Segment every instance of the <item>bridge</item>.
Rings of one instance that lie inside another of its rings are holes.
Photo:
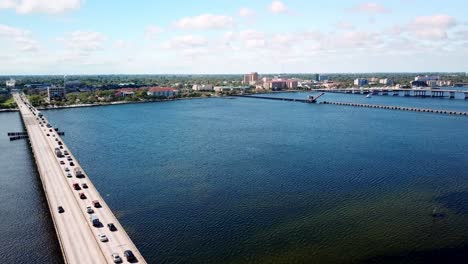
[[[425,88],[423,89],[412,89],[390,88],[384,88],[355,88],[333,89],[317,89],[313,91],[322,92],[338,93],[361,94],[386,95],[411,97],[439,97],[437,98],[447,97],[453,99],[457,93],[458,94],[463,95],[463,99],[468,99],[468,90],[456,90],[434,89]]]
[[[52,220],[54,226],[65,263],[115,263],[113,254],[118,254],[123,263],[147,263],[144,259],[128,235],[80,165],[55,129],[51,128],[45,117],[31,105],[24,95],[14,94],[14,98],[18,106],[27,134],[40,177]],[[124,252],[129,250],[134,254],[134,259],[126,257]],[[113,224],[115,228],[111,228],[108,224]]]

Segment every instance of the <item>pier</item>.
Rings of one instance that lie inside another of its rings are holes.
[[[446,97],[452,99],[458,94],[465,99],[468,99],[468,91],[464,90],[457,90],[435,89],[426,88],[424,89],[411,89],[389,88],[346,88],[342,89],[317,89],[312,91],[322,92],[339,93],[359,94],[386,95],[392,94],[393,96],[418,97],[445,98]]]
[[[462,115],[467,116],[468,112],[460,111],[446,110],[423,108],[419,108],[399,106],[390,106],[386,105],[366,104],[359,103],[339,102],[334,102],[324,101],[319,104],[329,104],[343,106],[363,107],[370,108],[374,108],[392,110],[408,111],[421,112],[433,113],[453,115]],[[297,99],[289,98],[271,97],[257,96],[243,95],[239,95],[238,97],[269,100],[286,101],[306,103],[311,103],[311,101],[307,99]]]
[[[16,135],[12,133],[12,137],[27,137],[32,151],[50,212],[51,221],[54,226],[65,263],[115,263],[112,254],[117,253],[124,263],[147,263],[113,213],[69,149],[62,140],[56,129],[48,127],[49,123],[45,117],[31,105],[24,95],[14,94],[14,98],[18,106],[26,132],[20,132]],[[124,254],[127,249],[131,251],[136,259],[128,261]],[[107,225],[112,223],[116,229],[113,230]],[[105,240],[102,235],[106,236]]]

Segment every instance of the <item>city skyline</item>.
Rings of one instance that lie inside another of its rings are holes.
[[[237,1],[233,3],[219,3],[215,1],[200,1],[195,5],[189,1],[155,3],[141,0],[137,4],[103,1],[60,0],[52,4],[34,0],[0,0],[0,37],[2,48],[0,54],[2,75],[35,74],[226,74],[256,71],[260,73],[289,72],[433,72],[467,71],[466,61],[468,57],[468,20],[462,15],[468,5],[462,1],[443,2],[414,0],[384,1],[329,1],[319,5],[300,0],[269,1]]]

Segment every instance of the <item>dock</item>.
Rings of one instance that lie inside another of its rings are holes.
[[[452,115],[460,115],[467,116],[468,112],[464,111],[444,110],[439,109],[421,108],[410,107],[398,106],[380,105],[374,104],[352,103],[348,102],[336,102],[324,101],[317,104],[328,104],[342,106],[362,107],[369,108],[374,108],[392,110],[408,111],[419,112],[434,113]],[[241,95],[237,95],[237,97],[249,98],[256,99],[273,100],[280,101],[299,102],[304,103],[315,103],[308,99],[297,99],[291,98],[271,97],[263,96]]]
[[[442,89],[438,88],[434,89],[429,88],[419,89],[395,88],[352,88],[334,89],[330,89],[317,89],[313,91],[320,92],[338,93],[357,94],[367,94],[389,96],[389,95],[393,96],[416,97],[442,98],[446,97],[454,100],[456,94],[458,94],[465,99],[468,99],[468,90],[446,89]]]
[[[54,226],[65,263],[75,264],[82,263],[114,263],[112,254],[117,253],[124,263],[147,263],[143,257],[87,175],[55,129],[47,127],[49,123],[45,117],[35,108],[29,102],[23,94],[13,94],[14,98],[18,106],[26,132],[11,136],[28,137],[50,212],[51,220]],[[128,262],[123,253],[129,249],[137,259]],[[98,224],[90,222],[91,215],[99,218]],[[104,234],[109,241],[102,242],[99,235]],[[117,229],[112,231],[107,226],[112,223]],[[93,214],[87,212],[88,205],[94,210]],[[64,155],[57,155],[57,149],[64,153]],[[80,175],[74,170],[82,171]],[[93,202],[98,201],[99,205]],[[58,209],[63,207],[63,211]]]

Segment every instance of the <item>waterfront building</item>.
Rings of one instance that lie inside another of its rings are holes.
[[[127,88],[121,88],[123,89],[119,89],[115,94],[116,97],[125,97],[134,96],[134,94],[135,94],[133,89]]]
[[[53,86],[51,86],[47,88],[48,99],[51,100],[57,100],[64,99],[66,94],[65,88],[63,87]]]
[[[253,73],[245,74],[242,83],[245,85],[254,85],[257,81],[258,83],[259,77],[257,72],[251,72]]]
[[[380,79],[379,82],[380,84],[387,85],[393,85],[394,83],[394,81],[390,79],[386,78],[384,79]]]
[[[411,84],[412,87],[427,87],[427,83],[428,82],[424,81],[414,80],[416,81],[412,81]]]
[[[354,85],[357,86],[361,87],[369,84],[368,80],[364,78],[358,78],[354,80]]]
[[[213,91],[213,85],[207,84],[200,85],[196,84],[192,86],[192,90],[195,91]]]
[[[320,75],[319,74],[315,74],[314,73],[313,78],[312,80],[318,82],[320,79]]]
[[[150,96],[158,96],[173,97],[178,95],[179,91],[176,89],[169,87],[152,87],[147,91],[147,95]]]
[[[222,92],[239,91],[247,91],[251,89],[251,87],[249,86],[215,86],[214,89],[217,92]]]

